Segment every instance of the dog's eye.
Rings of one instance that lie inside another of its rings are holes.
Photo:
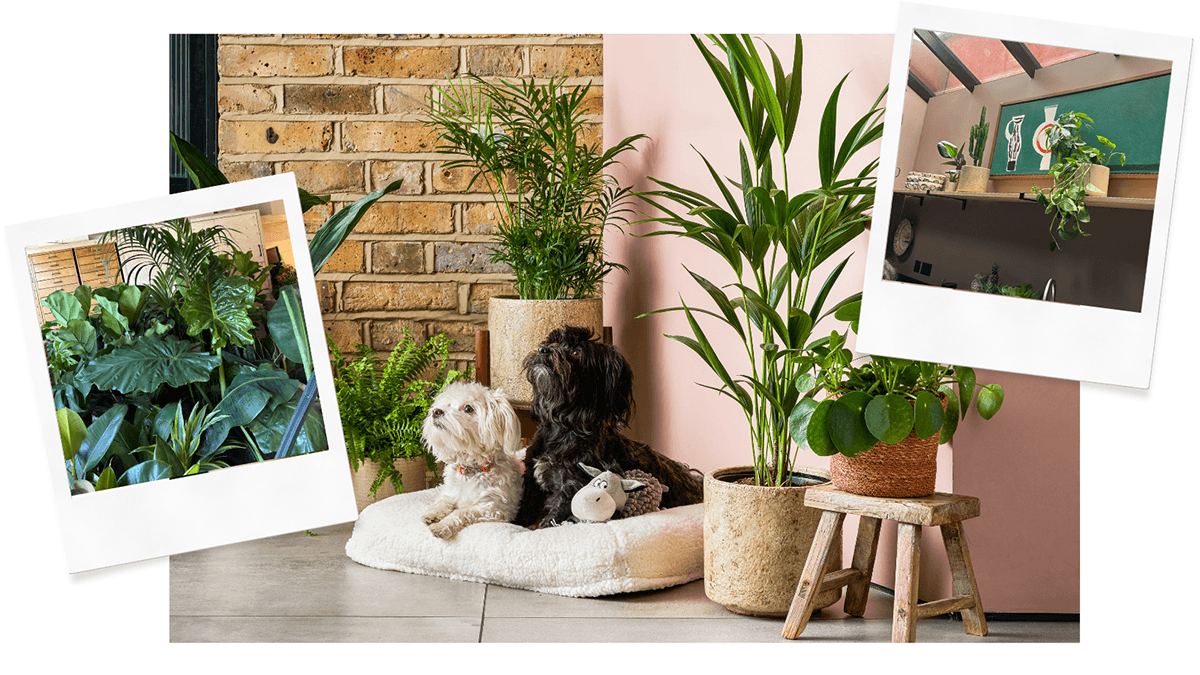
[[[578,349],[572,349],[569,353],[572,358],[579,358],[581,351]]]
[[[474,408],[470,405],[464,405],[462,409],[462,411],[469,414],[473,414],[474,412]]]

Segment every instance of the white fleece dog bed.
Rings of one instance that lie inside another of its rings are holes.
[[[438,576],[573,597],[587,597],[666,588],[703,577],[703,503],[602,523],[572,524],[541,530],[530,530],[508,523],[478,523],[467,527],[451,540],[436,539],[420,520],[435,493],[432,489],[392,497],[368,506],[360,515],[345,550],[349,557],[360,564],[381,569]]]

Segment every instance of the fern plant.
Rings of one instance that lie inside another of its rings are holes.
[[[450,338],[442,333],[421,344],[406,328],[402,338],[382,366],[370,346],[361,344],[356,347],[357,358],[349,361],[336,346],[331,345],[336,390],[348,454],[355,470],[360,469],[365,459],[375,461],[380,467],[369,491],[373,497],[385,480],[390,482],[398,494],[404,491],[402,480],[393,463],[398,459],[424,457],[428,469],[433,469],[434,460],[426,450],[421,437],[422,422],[435,396],[443,387],[463,374],[448,367]]]

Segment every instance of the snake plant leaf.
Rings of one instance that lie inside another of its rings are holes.
[[[118,480],[118,486],[125,486],[171,478],[170,466],[157,460],[147,460],[128,469]]]
[[[249,316],[249,311],[255,300],[255,291],[251,282],[244,277],[232,276],[213,280],[202,278],[183,290],[183,301],[179,310],[187,323],[188,335],[199,336],[206,330],[211,332],[213,349],[223,349],[227,344],[244,345],[253,343],[254,325]]]
[[[88,431],[86,426],[79,414],[68,408],[61,408],[56,411],[57,422],[65,460],[72,460],[80,448]]]
[[[915,411],[913,406],[905,396],[897,394],[881,394],[873,397],[864,412],[865,423],[872,434],[882,442],[888,444],[896,444],[906,438],[915,425]]]
[[[128,408],[124,405],[115,405],[93,421],[74,458],[78,469],[75,477],[80,478],[87,475],[101,463],[107,453],[117,434]]]
[[[928,391],[923,391],[917,394],[915,406],[915,428],[918,438],[925,439],[937,434],[943,425],[944,413],[941,402],[937,395]]]
[[[319,272],[327,261],[342,244],[370,207],[382,197],[401,188],[401,180],[397,180],[384,187],[343,208],[333,215],[315,234],[309,245],[309,249],[314,273]]]
[[[979,393],[977,405],[980,415],[984,420],[989,420],[998,412],[1002,405],[1004,397],[1004,391],[1002,386],[998,384],[991,384],[983,386]]]
[[[304,364],[306,374],[312,372],[312,360],[307,331],[296,285],[282,287],[278,300],[275,305],[267,314],[267,323],[269,331],[276,345],[286,358],[294,362]]]
[[[958,386],[958,398],[960,406],[960,419],[965,419],[968,410],[975,395],[976,383],[976,374],[972,368],[963,366],[954,366],[954,371]]]
[[[939,443],[943,444],[951,442],[959,421],[959,400],[950,386],[944,384],[939,387],[939,392],[946,396],[947,401],[944,422],[939,437]]]
[[[176,387],[195,382],[206,382],[213,370],[219,365],[220,359],[216,355],[191,351],[194,344],[158,335],[144,336],[105,355],[101,356],[84,368],[82,372],[89,382],[101,390],[115,390],[125,394],[136,392],[153,392],[161,385],[165,384]]]
[[[831,438],[828,427],[828,415],[834,401],[830,399],[825,399],[819,403],[810,415],[805,433],[805,439],[809,448],[816,454],[820,456],[830,456],[837,453],[838,449]]]
[[[868,428],[865,421],[865,410],[874,397],[862,391],[852,391],[844,394],[834,401],[829,410],[827,424],[830,437],[839,452],[847,456],[852,456],[868,450],[880,440]]]

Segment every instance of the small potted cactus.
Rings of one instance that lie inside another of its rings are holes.
[[[973,165],[963,166],[960,170],[957,188],[957,192],[978,193],[986,192],[988,181],[990,177],[990,169],[981,165],[983,153],[986,142],[989,125],[986,121],[986,105],[981,111],[979,124],[972,126],[970,132],[968,150]]]

